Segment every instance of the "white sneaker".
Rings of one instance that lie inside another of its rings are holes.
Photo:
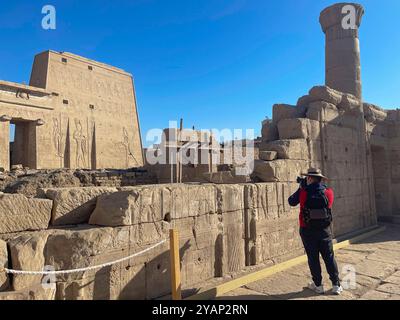
[[[319,294],[324,294],[324,289],[323,285],[317,286],[316,286],[314,282],[310,282],[308,285],[308,288],[313,291]]]
[[[332,288],[332,293],[336,295],[340,295],[343,291],[343,288],[340,284],[339,286],[335,285]]]

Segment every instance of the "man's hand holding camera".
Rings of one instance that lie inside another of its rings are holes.
[[[305,189],[307,185],[307,180],[306,178],[298,177],[297,178],[297,183],[299,183],[300,187],[300,189]]]

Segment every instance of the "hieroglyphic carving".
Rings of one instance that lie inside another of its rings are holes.
[[[94,135],[95,125],[95,121],[92,119],[87,118],[86,120],[87,130],[87,151],[88,149],[87,156],[87,164],[89,168],[92,166],[92,159],[93,153],[92,155],[93,149],[93,145],[95,137]]]
[[[73,136],[74,139],[76,143],[76,167],[78,168],[82,167],[86,167],[86,154],[87,152],[86,137],[83,133],[82,124],[81,126],[81,121],[77,119],[75,119],[75,130]]]

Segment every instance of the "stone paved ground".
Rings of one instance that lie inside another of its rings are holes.
[[[400,300],[400,225],[393,225],[387,224],[385,231],[375,235],[358,243],[336,251],[336,256],[340,271],[346,265],[354,266],[356,273],[356,287],[345,291],[340,297],[330,294],[331,285],[327,274],[323,265],[324,288],[329,291],[324,295],[317,295],[306,287],[310,277],[307,264],[302,264],[291,268],[259,281],[247,285],[228,293],[218,299],[230,299],[251,300],[255,299],[268,300],[279,300],[283,299],[294,300],[333,300],[337,299],[344,300],[354,299],[373,300],[383,299],[388,300]]]

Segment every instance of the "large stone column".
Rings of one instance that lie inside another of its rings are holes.
[[[361,99],[362,95],[360,59],[360,51],[358,33],[364,11],[361,5],[353,3],[337,3],[323,10],[320,15],[320,23],[326,36],[326,63],[325,67],[326,73],[326,85],[339,91],[349,93],[354,95]],[[348,7],[344,8],[346,6],[352,6],[352,8]]]

